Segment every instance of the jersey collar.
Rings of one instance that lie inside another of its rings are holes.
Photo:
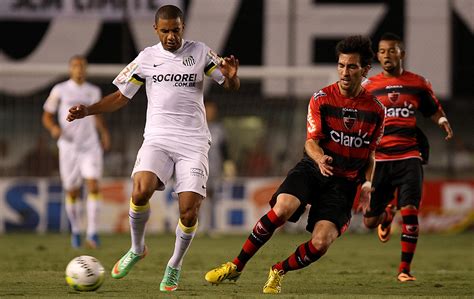
[[[165,50],[161,42],[157,44],[160,51],[164,54],[169,56],[174,57],[180,54],[181,53],[184,46],[186,42],[186,40],[182,39],[181,47],[179,48],[174,52],[172,52]]]

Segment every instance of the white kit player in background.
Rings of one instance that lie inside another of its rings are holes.
[[[146,86],[148,104],[144,134],[144,141],[137,155],[135,166],[132,172],[133,188],[130,204],[129,217],[131,232],[131,248],[113,267],[111,275],[115,278],[123,278],[138,261],[146,256],[147,250],[145,243],[145,226],[150,216],[149,200],[156,190],[162,190],[173,175],[179,203],[179,219],[176,229],[176,238],[174,252],[167,265],[160,287],[161,291],[173,291],[177,289],[183,259],[197,230],[199,209],[202,201],[206,196],[206,185],[209,174],[208,152],[211,144],[211,138],[206,121],[203,99],[203,83],[205,75],[210,77],[226,89],[237,91],[240,87],[240,80],[237,75],[239,61],[233,56],[221,58],[202,42],[183,40],[184,26],[183,12],[177,7],[172,5],[166,5],[159,8],[155,16],[154,28],[161,42],[143,50],[113,81],[119,90],[106,96],[94,105],[75,105],[69,110],[68,121],[72,121],[89,115],[118,110],[129,102],[142,85]]]
[[[101,201],[101,196],[99,190],[99,180],[102,176],[103,164],[103,149],[108,150],[110,146],[110,135],[105,125],[104,119],[99,115],[81,122],[70,123],[66,119],[69,107],[80,104],[89,105],[98,102],[101,98],[101,92],[99,88],[86,81],[86,75],[87,61],[85,57],[77,55],[71,58],[69,62],[70,79],[64,82],[56,84],[52,89],[43,107],[44,111],[42,118],[43,125],[57,141],[59,152],[60,177],[66,194],[65,208],[71,227],[71,245],[75,248],[81,247],[81,218],[82,203],[80,199],[83,180],[85,180],[87,188],[87,218],[86,247],[95,248],[99,247],[98,224]]]

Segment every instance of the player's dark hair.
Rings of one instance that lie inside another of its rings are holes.
[[[69,60],[69,64],[70,63],[74,60],[78,59],[79,60],[83,60],[87,63],[88,62],[86,57],[82,55],[78,54],[71,56]]]
[[[374,55],[371,42],[369,38],[359,35],[350,36],[339,42],[336,46],[336,56],[338,57],[342,54],[351,54],[356,53],[360,55],[360,62],[362,67],[364,67],[371,64],[371,60],[373,59]]]
[[[383,34],[380,39],[381,41],[383,40],[392,41],[396,41],[398,45],[401,50],[404,50],[404,44],[402,40],[399,36],[395,34],[390,32],[387,32]]]
[[[180,18],[181,22],[184,23],[184,20],[183,13],[177,6],[171,5],[165,5],[160,7],[157,11],[155,15],[155,23],[158,23],[159,18],[164,19],[175,19]]]

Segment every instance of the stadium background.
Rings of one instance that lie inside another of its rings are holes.
[[[9,0],[0,2],[0,25],[3,30],[0,65],[0,233],[19,231],[53,232],[67,231],[68,227],[62,205],[62,190],[58,177],[56,144],[41,126],[42,106],[52,85],[67,78],[67,59],[74,54],[84,54],[90,61],[89,81],[99,85],[105,95],[113,90],[112,79],[143,47],[157,43],[152,28],[154,12],[163,3],[174,3],[186,11],[186,38],[204,41],[222,55],[236,54],[241,64],[242,89],[238,93],[228,94],[208,84],[204,98],[218,102],[220,117],[229,133],[231,156],[237,166],[237,177],[225,180],[218,193],[220,199],[216,204],[216,229],[222,232],[247,232],[266,207],[266,201],[287,171],[301,157],[305,135],[305,117],[308,99],[314,91],[334,81],[336,73],[334,47],[337,41],[350,34],[365,34],[371,37],[376,45],[383,31],[392,31],[404,37],[407,49],[406,69],[423,75],[430,80],[448,115],[457,136],[452,142],[446,143],[440,130],[428,120],[420,119],[420,125],[431,141],[430,164],[425,167],[426,182],[420,224],[424,231],[472,231],[474,220],[474,184],[473,93],[472,74],[474,70],[474,2],[467,0],[416,0],[394,1],[305,0],[239,1],[200,0],[180,1],[65,1],[21,1]],[[103,185],[105,208],[102,230],[106,232],[128,232],[127,210],[131,184],[129,176],[137,151],[141,144],[146,102],[143,89],[126,108],[105,116],[112,134],[113,148],[105,157],[105,179]],[[177,213],[168,212],[177,208],[172,189],[169,185],[165,192],[156,193],[149,232],[174,231]],[[248,157],[263,157],[272,162],[265,168],[255,168],[256,162]],[[355,215],[351,230],[364,231],[360,223],[360,215]],[[303,229],[297,225],[286,227],[290,231]],[[371,74],[381,71],[376,62]]]

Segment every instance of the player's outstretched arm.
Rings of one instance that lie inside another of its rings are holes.
[[[224,57],[220,67],[221,72],[225,78],[225,81],[223,85],[225,89],[234,90],[238,90],[240,87],[240,80],[237,74],[239,65],[239,60],[237,59],[232,55],[229,56],[231,57]]]
[[[93,115],[108,112],[112,112],[117,110],[121,108],[126,105],[130,100],[122,94],[118,89],[117,91],[108,95],[103,98],[98,102],[90,106],[80,105],[74,106],[69,109],[69,113],[66,119],[71,122],[72,121],[83,118],[89,115]]]

